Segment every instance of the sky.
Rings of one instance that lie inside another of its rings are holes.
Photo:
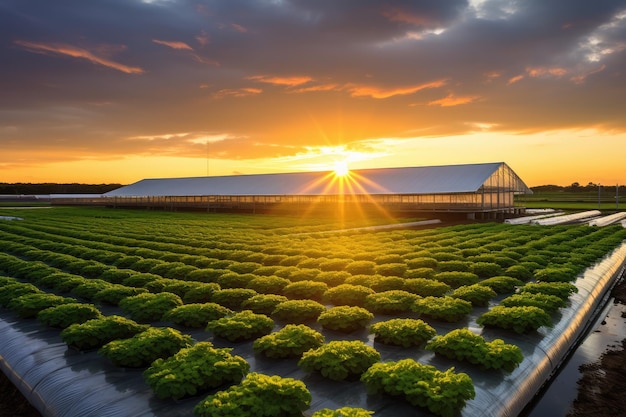
[[[186,177],[328,170],[345,163],[352,169],[496,162],[506,162],[529,186],[578,183],[626,184],[626,0],[88,0],[0,0],[0,182],[131,183],[145,178]]]

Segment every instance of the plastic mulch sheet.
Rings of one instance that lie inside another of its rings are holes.
[[[79,352],[68,348],[61,340],[59,330],[46,327],[34,319],[17,319],[10,311],[2,309],[0,313],[0,368],[44,416],[84,417],[89,416],[133,417],[146,416],[172,417],[193,415],[193,408],[207,395],[216,391],[177,401],[157,399],[142,378],[143,369],[128,369],[115,366],[95,351]],[[568,305],[553,316],[554,327],[543,327],[529,335],[520,335],[495,329],[483,329],[474,322],[488,308],[474,308],[473,313],[460,323],[429,322],[440,336],[458,327],[467,327],[489,340],[500,338],[521,347],[525,360],[512,372],[482,370],[476,366],[439,357],[421,347],[408,349],[377,343],[366,330],[348,334],[327,331],[316,325],[311,326],[324,334],[327,340],[361,340],[374,347],[381,353],[383,361],[395,361],[409,357],[444,370],[454,366],[456,371],[469,374],[475,385],[476,395],[461,411],[461,416],[517,416],[555,372],[571,350],[585,334],[611,288],[623,270],[626,257],[626,243],[574,281],[580,292],[571,296]],[[232,353],[243,357],[251,364],[251,371],[300,379],[306,384],[313,397],[311,407],[304,413],[307,417],[321,408],[359,407],[374,411],[376,417],[432,416],[428,411],[414,407],[401,399],[381,394],[369,395],[364,384],[358,380],[337,382],[329,380],[316,373],[308,375],[298,367],[296,359],[276,360],[254,355],[251,342],[231,343],[213,337],[211,333],[200,330],[186,331],[198,341],[211,341],[218,347],[233,347]],[[375,321],[386,320],[394,317],[377,315]],[[152,324],[161,326],[172,325],[168,323]]]

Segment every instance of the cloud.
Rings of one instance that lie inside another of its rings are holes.
[[[447,81],[445,80],[437,80],[417,85],[409,86],[387,87],[387,88],[368,85],[348,85],[346,88],[353,97],[370,97],[378,99],[383,99],[399,95],[409,95],[425,89],[438,88],[446,85]]]
[[[479,99],[479,96],[454,96],[453,94],[449,94],[449,95],[443,98],[436,100],[431,101],[427,104],[433,106],[449,107],[467,104],[471,103]]]
[[[273,76],[257,75],[247,77],[247,79],[275,85],[285,86],[292,87],[308,83],[313,79],[308,76],[295,76],[287,77]]]
[[[152,39],[153,42],[159,44],[167,46],[173,49],[189,50],[193,51],[193,48],[184,42],[176,41],[165,41],[156,39]]]
[[[48,54],[69,56],[75,58],[84,59],[96,64],[117,70],[129,74],[142,74],[145,72],[143,68],[129,66],[110,60],[106,58],[97,56],[88,50],[70,45],[64,44],[53,44],[32,42],[23,40],[16,40],[14,43],[31,52],[43,54]]]

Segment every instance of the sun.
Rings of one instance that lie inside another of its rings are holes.
[[[349,171],[349,169],[347,161],[343,160],[338,160],[340,161],[335,161],[334,166],[334,172],[335,176],[342,177],[348,175]]]

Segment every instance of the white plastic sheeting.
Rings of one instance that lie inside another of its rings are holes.
[[[82,417],[89,416],[134,417],[155,416],[159,417],[190,416],[194,407],[206,394],[178,401],[162,401],[157,399],[142,379],[142,370],[117,368],[95,352],[77,352],[67,348],[60,338],[58,330],[45,327],[36,320],[19,320],[6,310],[0,310],[0,367],[44,417]],[[317,326],[313,326],[324,333],[327,341],[339,339],[358,339],[374,346],[381,354],[384,361],[393,361],[409,357],[443,370],[455,365],[456,372],[467,372],[475,383],[476,398],[469,401],[459,414],[463,417],[517,417],[555,372],[571,350],[584,335],[595,314],[603,304],[610,289],[621,273],[626,259],[626,242],[609,256],[582,274],[574,283],[580,291],[570,297],[569,306],[555,314],[553,328],[542,328],[528,335],[519,335],[497,329],[481,329],[474,321],[488,308],[475,308],[473,314],[460,324],[466,326],[490,340],[497,338],[517,345],[523,350],[524,362],[510,374],[500,371],[485,371],[466,363],[443,359],[424,349],[407,349],[379,344],[365,330],[348,335],[323,330]],[[243,356],[250,364],[252,371],[297,378],[304,381],[313,396],[311,408],[305,412],[305,417],[322,408],[360,407],[375,411],[377,417],[420,416],[432,416],[428,412],[386,395],[367,395],[364,385],[358,381],[331,381],[316,374],[307,374],[298,368],[295,360],[272,360],[255,355],[251,349],[252,341],[232,344],[211,337],[209,333],[199,330],[188,332],[195,340],[211,340],[219,347],[227,346],[234,347],[232,353]],[[460,326],[456,323],[431,323],[440,335]]]
[[[558,216],[562,214],[561,212],[553,212],[555,213],[543,214],[539,214],[530,216],[526,216],[508,219],[505,220],[504,223],[514,225],[521,225],[530,224],[533,220],[543,219],[551,217]]]
[[[592,220],[587,224],[590,226],[596,226],[601,227],[609,225],[614,224],[622,220],[626,219],[626,212],[618,212],[613,214],[605,216]]]
[[[429,194],[477,192],[493,175],[503,173],[499,179],[500,186],[515,187],[515,192],[532,193],[519,177],[503,162],[492,163],[421,167],[388,168],[351,170],[349,176],[337,178],[333,172],[308,172],[180,178],[145,179],[106,193],[104,197],[173,196],[226,195],[332,195],[348,193],[353,194]]]
[[[547,218],[543,219],[539,219],[531,222],[532,224],[541,225],[552,225],[565,224],[583,221],[587,219],[593,218],[601,215],[601,212],[598,210],[590,210],[588,211],[574,213],[566,215]]]

